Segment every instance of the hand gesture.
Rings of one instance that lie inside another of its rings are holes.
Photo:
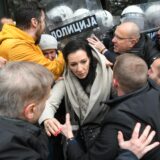
[[[66,120],[65,124],[61,126],[61,131],[64,136],[68,139],[74,137],[72,130],[72,127],[70,121],[70,116],[68,112],[66,115]]]
[[[44,127],[47,134],[49,136],[53,135],[56,136],[61,132],[61,125],[59,121],[55,118],[51,118],[44,121]]]
[[[98,50],[99,52],[103,54],[105,50],[106,52],[107,50],[104,44],[94,35],[88,38],[87,39],[87,40],[89,43],[90,44]]]
[[[159,145],[159,142],[155,142],[151,144],[150,144],[155,135],[155,131],[151,131],[150,133],[151,127],[149,125],[147,126],[146,127],[141,135],[139,135],[141,124],[139,123],[137,123],[133,131],[131,139],[127,141],[124,141],[123,135],[121,131],[118,132],[118,137],[119,145],[121,149],[127,149],[134,153],[139,159],[143,157],[147,152]]]

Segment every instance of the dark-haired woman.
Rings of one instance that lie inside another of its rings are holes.
[[[54,115],[64,97],[65,103],[66,111],[70,113],[73,131],[75,131],[77,135],[77,140],[81,143],[83,148],[88,149],[92,144],[99,133],[101,124],[105,113],[109,109],[107,105],[101,102],[106,100],[110,97],[112,78],[112,71],[110,67],[106,67],[106,59],[104,56],[97,52],[97,50],[88,45],[85,41],[79,40],[72,40],[65,46],[63,50],[64,58],[66,62],[66,68],[63,77],[64,79],[55,84],[50,97],[46,104],[46,107],[39,120],[40,123],[43,123],[48,136],[55,135],[55,136],[61,132],[60,124],[57,119],[54,118]]]

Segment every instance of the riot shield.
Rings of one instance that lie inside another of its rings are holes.
[[[79,1],[69,0],[47,0],[46,14],[47,16],[47,27],[50,34],[54,36],[60,43],[62,48],[70,39],[85,38],[86,38],[92,34],[94,34],[100,38],[100,39],[105,35],[106,31],[113,27],[114,23],[114,19],[110,12],[103,10],[101,4],[99,0],[83,0]]]
[[[156,33],[160,27],[160,1],[144,3],[140,4],[129,5],[120,12],[119,15],[102,9],[101,5],[100,0],[83,0],[75,2],[74,0],[48,0],[44,2],[47,3],[46,13],[47,15],[47,26],[49,33],[55,37],[60,43],[62,47],[67,42],[71,39],[86,38],[91,35],[94,34],[102,40],[106,35],[107,32],[110,32],[114,26],[127,21],[131,21],[136,23],[139,27],[142,33],[147,33],[151,38],[155,36]]]
[[[152,2],[144,3],[136,5],[131,5],[127,7],[122,11],[120,20],[121,22],[122,23],[127,21],[131,21],[136,23],[139,27],[141,31],[141,33],[145,33],[150,35],[151,39],[160,28],[160,1],[156,1],[158,2]]]

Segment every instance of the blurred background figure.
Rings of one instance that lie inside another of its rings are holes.
[[[42,34],[41,37],[39,45],[45,57],[51,60],[52,62],[57,56],[59,51],[57,49],[58,43],[56,39],[56,38],[51,35],[47,34]]]
[[[107,47],[108,49],[112,44],[112,42],[111,41],[113,37],[114,23],[114,19],[112,15],[109,11],[105,10],[98,10],[96,11],[95,12],[95,13],[98,24],[100,24],[100,27],[98,31],[95,31],[97,37],[99,37]],[[91,37],[95,37],[93,36],[91,35]]]
[[[74,13],[74,17],[85,15],[90,13],[90,11],[88,9],[84,8],[81,8],[77,9]]]
[[[160,27],[160,15],[159,17],[160,13],[160,4],[155,4],[150,6],[146,9],[145,14],[148,22],[148,26],[149,25],[152,27]]]
[[[159,18],[160,12],[160,4],[155,4],[150,6],[146,9],[145,13],[147,20],[149,26],[153,28],[159,27],[159,29],[156,33],[156,34],[153,35],[152,38],[155,43],[155,47],[160,51],[160,16]]]
[[[101,21],[101,22],[103,26],[103,28],[104,26],[106,30],[109,29],[110,29],[114,26],[113,21],[113,17],[111,13],[109,11],[105,10],[97,10],[95,13],[97,20],[97,21]]]
[[[155,45],[155,47],[158,48],[156,49],[160,51],[160,27],[159,29],[154,35],[152,39]]]
[[[145,19],[144,13],[143,11],[139,6],[135,5],[132,5],[127,7],[122,11],[121,16],[121,20],[120,18],[121,23],[126,22],[133,22],[137,24],[141,31],[142,30],[144,29]]]
[[[46,13],[48,17],[52,22],[56,24],[62,22],[67,19],[71,18],[73,16],[73,12],[71,8],[65,5],[61,5],[61,6],[54,7],[54,8],[50,10]]]

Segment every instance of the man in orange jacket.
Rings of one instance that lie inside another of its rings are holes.
[[[42,52],[38,45],[39,40],[41,36],[45,29],[45,15],[43,6],[42,6],[37,2],[32,2],[34,1],[30,2],[27,2],[20,7],[16,10],[15,15],[16,26],[13,24],[4,24],[4,25],[1,32],[0,33],[0,56],[1,56],[9,61],[31,61],[42,65],[52,72],[54,75],[54,79],[57,79],[63,73],[64,65],[64,61],[62,53],[58,55],[58,57],[53,61],[50,60],[45,57]]]

